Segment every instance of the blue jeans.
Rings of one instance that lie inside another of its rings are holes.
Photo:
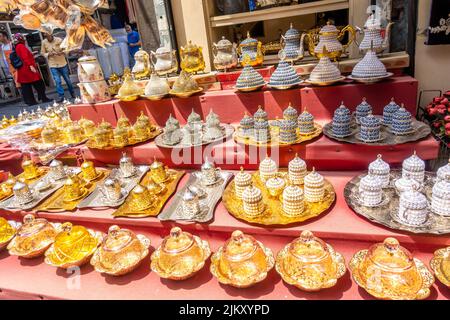
[[[75,95],[74,89],[70,79],[68,66],[66,64],[66,66],[58,68],[50,68],[52,75],[53,78],[55,82],[58,95],[62,98],[64,97],[64,89],[62,85],[61,75],[63,77],[65,82],[66,82],[68,89],[72,97],[76,96]]]

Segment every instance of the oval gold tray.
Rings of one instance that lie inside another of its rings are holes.
[[[325,197],[323,201],[318,203],[311,203],[305,202],[305,211],[297,217],[289,217],[282,214],[282,205],[281,201],[270,196],[268,191],[265,186],[261,181],[259,177],[259,173],[255,172],[252,176],[253,184],[262,191],[263,199],[266,208],[263,214],[257,218],[245,216],[242,200],[237,199],[234,189],[234,179],[226,188],[223,195],[223,203],[228,212],[236,218],[252,224],[276,226],[285,226],[297,223],[300,223],[318,216],[327,211],[335,201],[336,195],[333,187],[329,181],[325,179]]]
[[[147,139],[141,140],[133,138],[129,138],[129,143],[128,145],[124,147],[120,147],[115,145],[109,145],[106,147],[100,147],[96,145],[94,141],[90,139],[90,140],[87,141],[86,146],[91,149],[104,150],[118,150],[122,149],[126,147],[138,145],[139,144],[148,142],[160,135],[163,131],[161,128],[157,127],[154,131],[151,132],[149,137]]]
[[[238,128],[233,136],[235,142],[240,143],[245,145],[262,147],[285,146],[300,144],[304,142],[309,141],[316,138],[322,134],[322,126],[314,122],[315,130],[311,134],[305,135],[300,133],[298,128],[297,131],[297,140],[291,143],[283,143],[279,141],[279,129],[275,126],[270,126],[271,132],[271,140],[266,143],[257,142],[252,138],[243,137],[239,135],[239,126]]]
[[[365,174],[355,177],[346,184],[344,191],[344,196],[348,206],[358,214],[368,219],[373,222],[383,225],[391,229],[411,232],[417,234],[436,234],[438,235],[450,233],[450,217],[444,217],[430,212],[430,218],[426,225],[419,227],[408,226],[394,220],[390,213],[398,209],[399,201],[399,197],[394,187],[392,182],[396,179],[401,177],[401,170],[391,170],[391,183],[388,188],[384,189],[384,196],[390,200],[377,207],[367,207],[360,204],[356,196],[358,192],[360,180]],[[435,174],[430,172],[426,172],[424,193],[430,200],[431,192],[435,178]]]

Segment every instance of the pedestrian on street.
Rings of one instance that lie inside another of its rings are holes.
[[[45,84],[42,79],[32,52],[29,50],[25,44],[25,38],[20,34],[18,33],[13,36],[14,47],[13,45],[13,51],[10,56],[11,62],[17,71],[17,81],[20,83],[22,96],[25,103],[30,106],[37,104],[33,91],[33,87],[37,92],[39,101],[43,103],[50,101],[46,95],[45,89]]]
[[[125,29],[127,33],[127,38],[129,51],[131,59],[131,68],[134,67],[135,63],[134,55],[137,53],[142,45],[142,43],[140,39],[140,36],[138,32],[133,30],[131,26],[127,24],[126,26],[125,24]]]
[[[63,78],[67,86],[69,92],[72,98],[75,98],[74,88],[71,82],[70,78],[68,65],[64,51],[61,47],[62,39],[54,36],[50,34],[44,34],[44,38],[45,38],[42,42],[41,50],[41,54],[47,58],[49,67],[53,78],[55,82],[57,91],[59,98],[58,102],[62,102],[65,98],[64,93],[64,89],[62,83],[61,77]]]

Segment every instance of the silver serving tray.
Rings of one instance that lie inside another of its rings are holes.
[[[136,170],[136,174],[134,176],[127,178],[122,177],[121,173],[120,168],[113,169],[107,179],[110,178],[114,178],[118,179],[121,183],[122,189],[122,197],[116,202],[112,202],[105,198],[105,197],[100,189],[103,187],[105,179],[102,182],[98,183],[94,191],[87,197],[80,202],[76,207],[80,209],[86,208],[101,207],[118,207],[124,203],[128,195],[135,186],[140,182],[144,175],[148,172],[150,168],[149,166],[142,165],[140,166],[135,166]]]
[[[188,181],[182,189],[178,191],[170,206],[165,209],[158,217],[159,219],[164,221],[168,220],[175,221],[185,221],[202,223],[206,223],[213,219],[215,208],[222,197],[225,188],[233,175],[231,172],[220,171],[219,173],[220,177],[215,185],[205,186],[201,183],[200,172],[193,172],[190,176]],[[182,197],[187,188],[192,186],[196,187],[206,192],[200,199],[200,203],[201,211],[199,215],[193,219],[184,219],[182,213]]]
[[[7,210],[30,210],[35,207],[44,200],[60,188],[63,187],[66,180],[66,177],[56,181],[50,179],[50,171],[46,175],[30,184],[29,187],[34,196],[33,201],[25,204],[20,205],[14,195],[0,203],[0,208]],[[36,187],[40,181],[47,181],[52,184],[51,188],[41,191],[36,190]],[[77,174],[81,172],[81,169],[76,167],[70,167],[65,169],[73,174]]]
[[[221,124],[222,132],[222,136],[216,139],[212,140],[203,139],[201,143],[195,144],[191,144],[188,139],[187,135],[183,135],[183,139],[180,143],[173,145],[169,145],[164,142],[164,137],[165,133],[161,134],[155,138],[155,142],[158,147],[167,148],[188,148],[200,146],[222,141],[232,136],[234,132],[234,127],[228,124]],[[203,132],[205,132],[205,125],[203,125]],[[183,130],[184,128],[180,129]]]
[[[411,232],[417,234],[433,234],[438,235],[450,233],[450,217],[445,217],[435,214],[430,209],[430,216],[428,220],[424,225],[419,227],[409,226],[397,221],[392,217],[391,213],[398,211],[399,203],[399,196],[397,193],[393,182],[401,177],[401,170],[391,170],[391,183],[387,188],[383,189],[384,195],[389,201],[383,202],[380,206],[374,207],[368,207],[361,204],[357,198],[360,181],[367,173],[353,178],[346,186],[344,190],[344,196],[348,206],[354,210],[358,214],[368,219],[373,222],[383,225],[391,229]],[[431,172],[426,172],[424,186],[422,193],[425,194],[429,202],[431,202],[432,189],[435,182],[435,174]]]
[[[385,126],[381,126],[381,135],[385,137],[382,141],[376,142],[365,143],[358,139],[359,127],[352,126],[352,134],[346,137],[337,137],[333,135],[332,130],[332,123],[326,124],[323,129],[323,132],[328,138],[342,142],[345,142],[355,144],[364,144],[374,146],[382,146],[403,144],[405,143],[417,141],[421,139],[425,138],[431,134],[431,128],[426,124],[417,120],[413,120],[412,124],[414,131],[412,134],[402,136],[398,136],[391,133],[389,128]]]

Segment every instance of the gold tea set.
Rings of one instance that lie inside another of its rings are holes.
[[[142,112],[133,125],[131,125],[130,120],[123,116],[117,120],[117,127],[113,129],[112,125],[104,120],[94,129],[87,143],[88,148],[108,150],[111,149],[119,149],[147,141],[152,139],[159,135],[162,131],[161,129],[152,123],[148,117]]]

